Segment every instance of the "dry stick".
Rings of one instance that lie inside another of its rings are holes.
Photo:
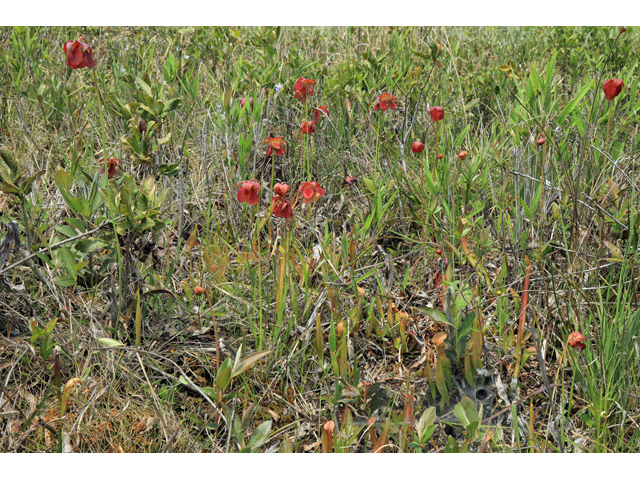
[[[41,253],[46,253],[47,251],[55,249],[65,244],[79,239],[88,236],[97,232],[103,228],[110,223],[110,219],[109,221],[103,221],[99,226],[94,229],[71,238],[66,239],[48,247],[45,247],[36,252],[26,256],[21,260],[1,270],[0,269],[0,274],[6,273],[8,271],[22,264],[27,262],[35,257]]]
[[[511,410],[512,406],[516,406],[531,397],[539,394],[545,391],[547,388],[546,386],[542,386],[521,399],[514,402],[510,405],[493,415],[487,418],[483,419],[481,423],[484,424],[488,423],[491,420]],[[562,384],[553,383],[548,386],[551,388],[566,387],[568,388],[569,386]]]
[[[138,352],[136,352],[136,355],[141,367],[143,373],[148,385],[150,389],[151,395],[153,397],[155,410],[160,420],[165,439],[168,445],[169,439],[167,434],[166,425],[166,420],[162,412],[157,396],[146,372],[144,365],[140,356]]]
[[[549,381],[546,369],[546,363],[545,363],[540,344],[538,329],[530,327],[525,327],[525,329],[531,333],[533,338],[536,351],[536,355],[539,363],[544,384],[550,401],[550,416],[554,416],[554,397],[551,391],[550,381]],[[561,452],[564,453],[564,445],[562,441],[560,441],[559,444]]]
[[[523,293],[519,322],[519,327],[515,349],[516,357],[516,363],[513,376],[514,380],[517,380],[518,372],[519,374],[522,345],[522,340],[524,332],[528,299],[531,270],[531,264],[527,255],[525,255],[525,260],[527,264],[525,268],[524,290]]]

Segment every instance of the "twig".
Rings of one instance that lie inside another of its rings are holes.
[[[88,236],[97,232],[103,228],[110,223],[110,220],[102,222],[99,226],[94,229],[71,238],[66,239],[55,244],[41,249],[37,252],[32,253],[26,256],[21,260],[1,270],[0,269],[0,274],[6,273],[8,271],[14,268],[31,260],[39,254],[41,253],[45,253],[50,250],[56,249],[61,246],[65,244],[79,239]]]

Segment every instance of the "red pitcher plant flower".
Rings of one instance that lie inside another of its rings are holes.
[[[388,93],[383,93],[382,95],[378,96],[375,104],[373,110],[375,111],[379,109],[383,111],[387,110],[387,106],[394,110],[398,107],[395,102],[396,98],[392,95]]]
[[[461,161],[465,160],[468,154],[468,152],[464,150],[458,153],[458,159]]]
[[[255,178],[250,181],[244,181],[239,183],[236,188],[240,187],[237,193],[237,199],[240,203],[244,202],[248,203],[252,205],[256,205],[259,200],[259,193],[261,188],[259,184]]]
[[[348,175],[343,179],[343,183],[342,186],[344,187],[351,186],[357,183],[357,176],[353,175]]]
[[[429,112],[431,116],[432,121],[437,122],[443,120],[444,116],[444,111],[443,107],[437,106],[430,108]]]
[[[318,200],[326,194],[318,182],[312,181],[310,182],[306,182],[299,186],[299,191],[302,195],[302,204],[308,204],[314,202]]]
[[[603,83],[603,89],[606,99],[611,101],[615,99],[622,91],[624,87],[624,81],[617,79],[613,78],[608,80]]]
[[[283,156],[285,152],[285,148],[286,144],[283,140],[283,137],[268,137],[263,143],[269,145],[267,149],[266,155],[271,156],[274,150],[277,156]]]
[[[283,183],[279,183],[274,185],[273,189],[275,194],[279,196],[284,196],[288,193],[290,189],[289,185]]]
[[[308,95],[313,97],[313,84],[317,84],[317,81],[311,79],[307,79],[300,77],[296,82],[294,86],[295,93],[294,96],[295,99],[300,99],[301,103],[305,103]]]
[[[424,151],[425,146],[422,142],[418,141],[416,141],[412,143],[411,149],[413,153],[420,153]]]
[[[544,136],[541,135],[537,140],[536,144],[539,146],[543,145],[544,144],[546,140]]]
[[[326,106],[320,106],[316,108],[315,107],[313,111],[314,121],[317,124],[320,118],[324,117],[325,116],[321,113],[324,112],[328,118],[329,115],[328,106],[324,105]]]
[[[122,160],[113,158],[104,160],[106,159],[102,158],[101,162],[106,164],[100,169],[100,174],[104,175],[106,166],[108,168],[107,172],[109,178],[116,176],[116,170],[119,166]]]
[[[241,97],[239,101],[241,109],[244,106],[247,100],[246,96],[242,98]],[[251,110],[255,109],[254,108],[254,101],[253,97],[251,98],[250,98],[249,102]]]
[[[292,217],[292,208],[291,201],[288,199],[278,195],[275,195],[272,200],[272,211],[273,215],[277,217],[282,218],[288,219]]]
[[[201,296],[205,293],[205,289],[204,288],[200,286],[196,286],[193,291],[193,293],[197,296]]]
[[[66,65],[73,69],[84,68],[86,67],[93,68],[94,62],[92,55],[92,50],[83,37],[81,37],[75,41],[69,41],[64,44],[63,49],[66,56]]]
[[[306,134],[313,134],[315,131],[315,122],[306,120],[302,122],[301,127],[301,131]]]
[[[582,333],[578,332],[574,332],[569,335],[568,340],[568,345],[573,348],[576,349],[584,350],[587,346],[583,343],[586,339]]]

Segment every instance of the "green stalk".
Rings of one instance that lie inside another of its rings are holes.
[[[259,212],[260,204],[259,201],[256,205],[256,236],[257,248],[258,270],[259,305],[259,350],[262,350],[264,337],[263,330],[263,320],[262,297],[262,281],[261,258],[261,244],[260,240],[259,219]]]
[[[605,152],[607,151],[607,147],[609,143],[610,130],[611,126],[611,121],[613,106],[613,100],[609,100],[609,109],[608,122],[606,139],[604,147]]]

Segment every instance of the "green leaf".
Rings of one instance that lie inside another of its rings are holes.
[[[172,135],[170,131],[166,136],[157,140],[158,145],[162,145],[168,143],[170,140]]]
[[[216,383],[219,389],[223,392],[228,386],[231,379],[232,369],[231,359],[227,358],[221,365],[219,369],[217,374]]]
[[[153,97],[152,91],[151,88],[142,78],[138,77],[135,81],[136,85],[148,96]]]
[[[576,107],[580,101],[591,89],[591,84],[589,81],[578,94],[563,108],[559,114],[560,117],[566,116],[571,114]]]
[[[72,228],[66,225],[55,225],[55,230],[64,235],[70,238],[74,237],[78,235],[76,231]]]
[[[272,425],[272,421],[269,420],[264,422],[255,429],[250,438],[247,444],[247,448],[252,452],[256,452],[267,440],[271,430]]]
[[[42,170],[31,176],[29,176],[21,186],[22,192],[23,194],[27,195],[31,193],[32,187],[33,182],[39,177],[46,173],[46,170]]]
[[[178,98],[170,100],[166,103],[165,102],[162,113],[163,116],[174,110],[180,106],[181,102],[182,101]]]
[[[70,175],[63,169],[59,169],[54,176],[54,180],[59,189],[67,193],[72,183]]]
[[[421,442],[424,443],[430,438],[424,438],[426,435],[430,427],[434,424],[436,416],[436,406],[431,406],[425,411],[418,422],[416,426],[416,430]]]
[[[22,195],[20,191],[13,183],[9,182],[2,181],[1,183],[0,181],[0,189],[3,193],[8,194],[19,196]]]
[[[66,275],[59,277],[54,278],[54,283],[62,287],[69,287],[77,285],[77,282],[74,276],[70,274],[66,274]]]
[[[5,163],[10,169],[11,176],[15,178],[17,174],[18,170],[18,165],[16,161],[15,162],[15,157],[12,151],[8,147],[4,146],[0,149],[0,155]]]
[[[65,221],[73,227],[80,231],[81,233],[85,233],[86,230],[84,224],[79,219],[75,218],[66,218]],[[76,235],[75,233],[74,236]]]
[[[76,263],[75,258],[67,246],[62,246],[60,249],[60,253],[62,261],[67,271],[75,280],[76,276],[76,272],[74,267]]]
[[[448,325],[452,325],[451,324],[444,313],[434,308],[426,307],[416,307],[417,310],[425,314],[434,320],[438,322],[444,323]]]
[[[108,347],[120,347],[124,346],[124,344],[117,340],[109,338],[98,338],[97,341],[102,344]]]
[[[266,351],[256,352],[247,356],[240,360],[236,360],[231,375],[231,379],[241,374],[254,364],[263,358],[267,355],[273,351],[267,349]]]

